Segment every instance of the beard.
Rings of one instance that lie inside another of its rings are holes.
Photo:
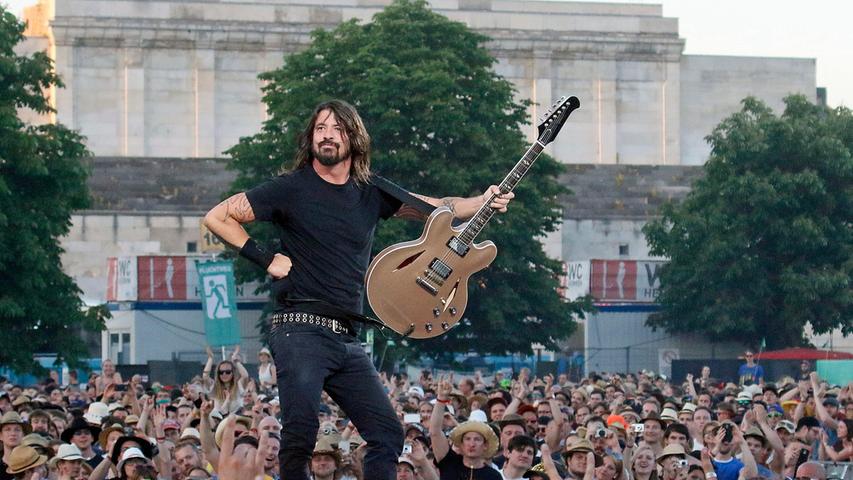
[[[330,142],[323,142],[317,147],[312,148],[312,154],[323,166],[333,166],[345,160],[348,156],[348,152],[341,150],[341,144]],[[323,148],[330,145],[334,149]]]

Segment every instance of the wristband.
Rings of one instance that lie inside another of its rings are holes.
[[[712,471],[713,472],[706,472],[705,474],[706,479],[717,478],[717,474],[716,473]]]
[[[436,398],[436,402],[443,404],[450,404],[451,400],[450,399],[444,400],[443,400]]]
[[[240,255],[266,270],[273,261],[275,255],[266,250],[263,246],[260,245],[251,238],[250,237],[239,251]]]

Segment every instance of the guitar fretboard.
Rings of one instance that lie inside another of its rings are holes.
[[[498,186],[503,194],[511,192],[529,170],[544,148],[544,144],[537,140],[534,144],[530,146],[526,152]],[[495,210],[489,206],[494,198],[493,194],[489,199],[477,212],[471,219],[464,230],[457,238],[469,246],[482,230],[494,214]]]

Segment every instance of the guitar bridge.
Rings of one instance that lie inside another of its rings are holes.
[[[436,288],[424,279],[422,277],[418,276],[416,280],[416,283],[426,290],[429,293],[434,296],[436,296],[438,292]]]

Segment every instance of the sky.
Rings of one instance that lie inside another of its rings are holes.
[[[853,2],[845,0],[623,0],[609,3],[642,3],[663,4],[663,16],[678,18],[680,37],[686,40],[684,53],[693,54],[816,58],[817,87],[827,87],[828,105],[853,107],[853,27],[849,24],[853,15]],[[0,0],[19,16],[24,6],[34,4],[37,0]]]

